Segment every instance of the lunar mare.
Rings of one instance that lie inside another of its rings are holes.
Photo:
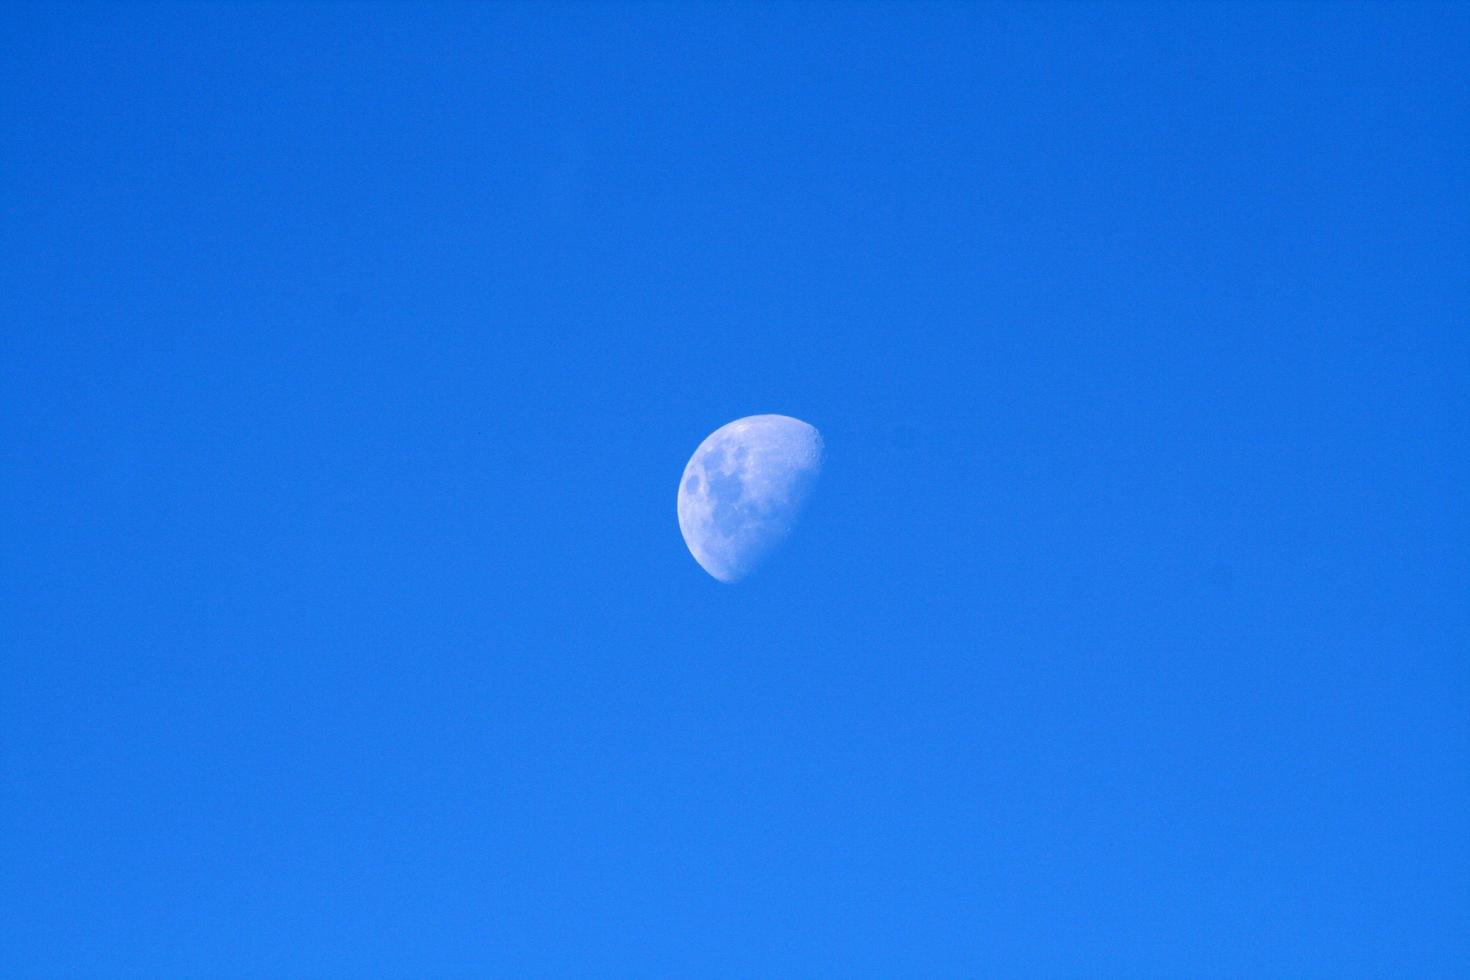
[[[783,415],[756,415],[733,421],[716,430],[701,443],[685,467],[678,495],[678,518],[681,531],[692,556],[714,579],[733,584],[749,574],[790,532],[821,472],[824,446],[818,430],[803,421]]]

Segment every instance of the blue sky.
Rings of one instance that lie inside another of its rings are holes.
[[[1470,24],[1464,5],[653,5],[4,6],[0,57],[0,972],[8,976],[650,975],[1451,976],[1470,958]],[[795,415],[822,429],[828,466],[804,522],[783,552],[739,587],[717,584],[687,554],[674,517],[678,476],[697,443],[722,423],[757,412]]]

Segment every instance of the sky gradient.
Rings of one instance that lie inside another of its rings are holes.
[[[1470,22],[1466,6],[1410,5],[3,5],[0,37],[0,974],[8,976],[1452,976],[1470,960]],[[700,440],[731,419],[766,412],[810,421],[826,442],[823,480],[789,546],[737,587],[714,582],[688,555],[674,513],[680,473]]]

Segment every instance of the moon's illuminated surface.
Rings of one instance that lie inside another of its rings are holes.
[[[802,421],[784,415],[756,415],[733,421],[716,430],[702,442],[685,467],[678,496],[678,515],[681,532],[694,558],[714,579],[734,583],[752,571],[791,531],[820,472],[823,458],[823,442],[816,428]]]

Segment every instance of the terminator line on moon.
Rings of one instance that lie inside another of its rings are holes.
[[[678,495],[678,520],[685,542],[696,561],[716,580],[732,584],[752,572],[789,534],[819,476],[823,459],[823,442],[816,428],[798,419],[774,414],[744,417],[720,427],[701,443],[685,467]]]

